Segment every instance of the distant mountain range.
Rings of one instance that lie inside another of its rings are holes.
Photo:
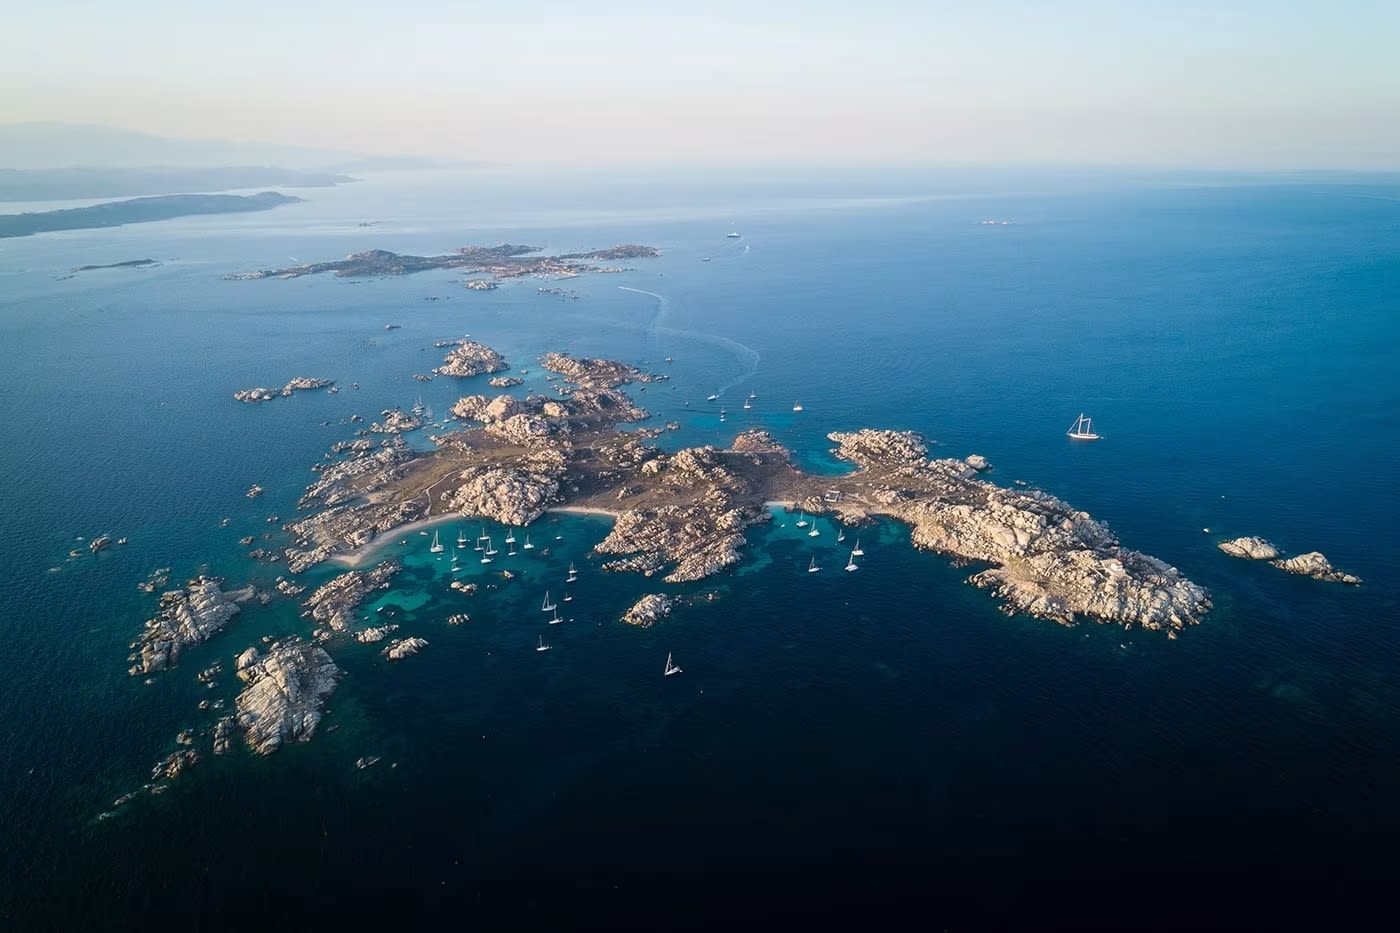
[[[356,181],[351,176],[329,172],[314,172],[263,166],[233,166],[214,168],[111,168],[79,167],[24,170],[0,168],[0,202],[41,201],[157,195],[187,192],[212,192],[273,187],[321,187]]]
[[[485,163],[465,161],[444,161],[411,156],[375,156],[341,150],[238,141],[171,138],[106,126],[55,122],[38,122],[0,125],[0,169],[49,170],[79,166],[109,168],[226,168],[230,166],[274,166],[285,169],[333,172],[461,167],[479,167]]]

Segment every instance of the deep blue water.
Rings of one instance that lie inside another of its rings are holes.
[[[268,898],[284,916],[356,917],[366,895],[428,919],[669,903],[921,902],[935,921],[986,926],[1035,915],[1160,920],[1166,911],[1285,915],[1312,901],[1355,905],[1392,865],[1400,714],[1395,463],[1400,452],[1400,183],[1392,179],[1188,179],[912,172],[817,177],[541,176],[513,172],[372,178],[266,214],[203,218],[0,242],[4,513],[0,550],[0,919],[20,930],[173,915],[192,928],[231,926],[246,898]],[[391,666],[369,645],[335,649],[346,676],[314,741],[264,759],[207,757],[168,792],[94,824],[115,796],[140,784],[183,727],[208,724],[198,699],[234,695],[233,677],[207,692],[193,675],[272,632],[306,631],[292,602],[253,608],[150,687],[125,674],[127,647],[156,602],[134,585],[161,565],[179,582],[206,565],[233,585],[277,574],[246,559],[237,538],[277,531],[325,448],[353,431],[344,419],[422,397],[440,412],[477,383],[411,380],[439,360],[432,341],[469,333],[521,365],[556,347],[664,368],[674,377],[637,398],[684,429],[667,443],[723,442],[749,423],[771,428],[811,469],[834,469],[824,432],[866,425],[920,429],[951,455],[986,454],[997,481],[1028,480],[1107,520],[1129,545],[1164,558],[1212,589],[1217,609],[1180,639],[1006,617],[946,559],[913,552],[901,527],[880,528],[861,574],[805,574],[815,543],[777,526],[756,531],[739,571],[677,591],[716,596],[645,632],[617,624],[618,613],[655,582],[590,573],[601,519],[564,517],[555,554],[531,559],[520,579],[471,598],[453,596],[419,540],[387,604],[430,648]],[[383,280],[221,281],[222,273],[324,259],[371,247],[423,253],[507,240],[567,251],[637,241],[665,251],[627,273],[572,279],[578,301],[538,294],[533,280],[470,293],[446,272]],[[1215,540],[1259,533],[1294,553],[1317,549],[1367,583],[1344,589],[1224,557]],[[585,570],[569,623],[546,630],[556,650],[537,655],[538,595],[573,559]],[[344,390],[242,406],[230,393],[300,375],[336,378]],[[129,535],[126,547],[69,561],[76,536]],[[1064,428],[1083,409],[1108,438],[1092,446],[1066,444]],[[150,257],[159,267],[66,274],[74,266]],[[723,386],[731,416],[723,425],[703,398]],[[658,676],[668,650],[687,668],[680,679]]]

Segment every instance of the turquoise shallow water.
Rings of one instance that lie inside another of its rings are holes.
[[[666,176],[559,178],[490,174],[375,178],[274,212],[9,241],[0,246],[0,387],[8,433],[0,620],[0,826],[0,914],[19,930],[178,911],[219,928],[255,893],[287,912],[353,917],[346,879],[373,877],[380,896],[405,895],[423,917],[685,901],[918,897],[936,916],[993,923],[1048,904],[1095,912],[1168,890],[1182,910],[1224,898],[1261,916],[1280,909],[1279,885],[1354,898],[1379,871],[1400,816],[1385,779],[1397,771],[1396,417],[1400,222],[1394,181],[1220,180],[1208,187],[1155,179],[928,175],[696,181]],[[835,470],[823,433],[863,425],[918,428],[954,455],[988,455],[997,481],[1030,480],[1107,520],[1128,544],[1167,559],[1213,590],[1217,610],[1179,641],[1004,616],[945,559],[912,551],[895,525],[868,536],[861,573],[840,574],[831,531],[815,541],[777,524],[756,531],[741,569],[677,591],[695,601],[648,632],[617,625],[616,616],[655,581],[601,575],[586,554],[606,520],[561,516],[551,556],[522,555],[520,578],[462,598],[416,534],[396,588],[364,609],[432,642],[420,655],[390,666],[368,645],[337,650],[347,675],[314,742],[264,758],[207,759],[166,793],[97,826],[91,818],[140,782],[209,695],[193,674],[270,634],[306,630],[291,602],[253,608],[151,687],[125,675],[127,646],[155,605],[134,584],[161,565],[180,581],[206,565],[235,584],[276,574],[245,559],[238,537],[273,533],[348,417],[423,398],[439,412],[476,383],[410,380],[436,363],[432,342],[466,333],[494,345],[519,367],[555,347],[666,368],[674,378],[636,397],[659,417],[685,424],[668,443],[722,442],[751,423],[772,429],[810,469]],[[221,282],[220,274],[377,248],[424,252],[505,240],[570,251],[629,241],[659,245],[665,256],[626,273],[576,278],[577,302],[539,294],[531,281],[477,294],[436,273],[402,279]],[[1223,557],[1218,535],[1263,534],[1293,552],[1317,548],[1367,584],[1332,587]],[[337,378],[344,390],[241,406],[231,391],[299,375]],[[537,603],[573,560],[583,572],[563,626],[543,626]],[[69,562],[75,536],[129,535],[126,547]],[[1091,446],[1065,444],[1063,429],[1083,409],[1108,437]],[[64,276],[73,266],[149,257],[161,266]],[[703,398],[724,386],[729,418],[722,425]],[[668,650],[687,670],[679,679],[658,676]],[[804,572],[812,553],[827,554],[823,574]]]

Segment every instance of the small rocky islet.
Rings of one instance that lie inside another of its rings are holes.
[[[1316,551],[1300,554],[1290,558],[1283,558],[1281,550],[1271,542],[1256,536],[1245,536],[1217,543],[1218,549],[1231,556],[1243,559],[1267,561],[1272,566],[1292,574],[1305,576],[1322,581],[1358,585],[1363,582],[1361,578],[1344,572],[1333,566],[1323,554]]]

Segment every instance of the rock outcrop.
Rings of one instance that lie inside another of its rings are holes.
[[[241,390],[234,393],[234,398],[242,402],[253,403],[261,402],[281,397],[289,397],[296,391],[324,388],[334,384],[333,380],[318,379],[306,377],[295,377],[279,389],[259,387]]]
[[[374,592],[388,588],[390,579],[402,569],[402,563],[396,559],[389,559],[367,571],[353,570],[337,576],[314,591],[303,605],[312,619],[324,623],[337,632],[347,631],[352,627],[355,615],[363,601]]]
[[[396,639],[381,652],[389,661],[397,661],[415,654],[430,644],[427,640],[415,637],[411,637],[403,639]]]
[[[621,621],[628,624],[646,628],[669,616],[673,604],[671,598],[663,594],[649,594],[642,597],[621,616]]]
[[[396,408],[382,411],[381,415],[382,421],[372,423],[367,430],[372,433],[389,434],[405,433],[422,428],[423,420],[417,416]]]
[[[486,468],[466,473],[470,477],[444,498],[448,507],[466,516],[480,517],[509,526],[524,526],[538,519],[560,491],[557,473],[528,471],[520,468]]]
[[[222,592],[219,578],[201,576],[189,581],[184,589],[162,593],[158,615],[147,621],[137,644],[133,646],[139,649],[131,658],[135,663],[128,672],[133,675],[146,674],[175,666],[183,649],[203,642],[222,629],[239,610],[231,595]]]
[[[1290,573],[1307,576],[1321,581],[1342,583],[1355,585],[1363,582],[1360,578],[1343,572],[1332,566],[1326,557],[1321,552],[1308,552],[1289,559],[1279,559],[1271,561],[1271,565]]]
[[[1231,556],[1244,559],[1261,560],[1272,560],[1279,557],[1280,552],[1273,544],[1262,538],[1253,536],[1246,536],[1231,540],[1219,542],[1217,546],[1219,550]]]
[[[467,377],[499,372],[508,368],[504,358],[496,351],[488,346],[466,339],[456,341],[456,347],[446,354],[443,365],[433,370],[435,374],[444,376]]]
[[[251,750],[260,755],[270,754],[289,741],[309,741],[321,719],[325,698],[333,691],[342,672],[322,648],[293,637],[274,644],[266,655],[258,658],[239,671],[238,675],[246,684],[236,701],[238,723]]]

